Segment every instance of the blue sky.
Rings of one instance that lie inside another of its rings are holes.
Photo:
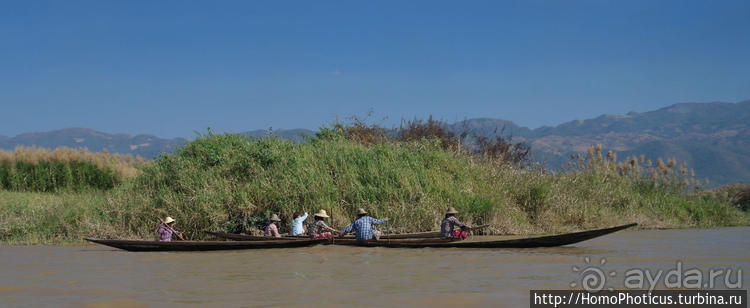
[[[165,137],[190,137],[209,126],[217,131],[238,132],[263,128],[316,128],[335,119],[372,113],[371,121],[387,126],[396,125],[401,118],[434,116],[449,121],[478,117],[504,118],[532,128],[600,115],[652,110],[679,102],[739,101],[750,98],[750,2],[744,1],[593,1],[21,1],[0,3],[0,136],[70,127],[87,127],[111,133],[150,133]]]

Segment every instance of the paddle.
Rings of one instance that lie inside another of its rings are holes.
[[[387,235],[388,225],[388,221],[385,219],[380,219],[385,221],[383,231],[382,231],[380,236],[375,236],[373,233],[374,238],[373,239],[378,242],[381,238],[386,237],[390,237]],[[377,208],[373,210],[375,216],[371,218],[380,217],[381,217],[378,209]],[[375,227],[373,224],[373,232],[374,232],[380,229],[378,226],[378,229],[374,229]],[[390,240],[389,238],[388,241]]]
[[[385,229],[382,236],[381,237],[385,236],[387,240],[388,243],[390,243],[390,229],[388,223],[389,220],[388,217],[383,218],[383,219],[385,222]],[[381,215],[377,215],[378,217]]]
[[[386,232],[387,230],[386,236],[388,244],[390,244],[390,238],[389,234],[391,233],[390,230],[389,226],[388,225],[388,219],[386,216],[385,220]]]
[[[177,234],[180,239],[184,241],[185,240],[182,234],[183,233],[178,232],[172,228],[167,224],[159,217],[158,216],[159,221],[170,230],[174,233]]]

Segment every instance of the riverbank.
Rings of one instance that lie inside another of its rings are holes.
[[[51,193],[37,193],[0,191],[0,232],[3,236],[0,245],[73,245],[88,244],[82,238],[87,237],[146,239],[154,238],[153,231],[157,223],[145,227],[145,232],[131,232],[118,228],[122,224],[108,215],[113,196],[103,192]],[[535,225],[503,225],[504,220],[498,219],[500,225],[494,225],[484,233],[490,235],[524,235],[558,233],[605,227],[631,222],[641,223],[634,230],[652,229],[657,230],[705,228],[717,227],[744,226],[750,225],[750,219],[744,212],[734,213],[738,216],[731,216],[721,222],[719,217],[709,217],[697,223],[693,220],[680,220],[678,216],[667,219],[660,219],[636,213],[632,213],[610,217],[598,224],[592,223],[587,228],[574,225],[556,225],[548,231],[541,226]],[[428,229],[417,229],[389,226],[390,232],[413,232],[439,229],[438,224]],[[199,231],[186,228],[178,224],[177,227],[194,239],[203,239],[204,235]],[[336,227],[341,228],[345,227],[346,222],[342,219],[336,219]],[[725,209],[729,216],[733,213],[731,209]],[[402,216],[399,221],[407,221]],[[463,221],[471,221],[470,218]]]
[[[333,225],[342,229],[352,220],[357,208],[365,208],[376,217],[390,217],[387,229],[391,232],[414,232],[438,229],[445,208],[452,206],[460,210],[459,219],[470,224],[490,224],[489,234],[535,234],[568,232],[638,222],[642,228],[691,228],[750,225],[750,215],[723,199],[693,192],[685,186],[695,184],[676,162],[660,163],[650,167],[631,161],[626,165],[602,155],[600,148],[593,148],[588,156],[578,158],[569,169],[562,172],[551,172],[537,166],[516,164],[445,148],[437,138],[405,142],[384,141],[365,144],[351,140],[340,134],[320,136],[299,144],[273,138],[257,140],[238,135],[209,135],[194,140],[172,155],[164,155],[152,162],[139,167],[138,175],[126,178],[112,190],[64,190],[52,193],[0,191],[0,242],[10,244],[81,242],[83,237],[152,239],[159,217],[172,216],[178,221],[176,227],[195,239],[207,238],[201,231],[250,232],[263,224],[271,212],[282,216],[282,232],[288,229],[292,214],[304,207],[309,213],[321,208],[332,214]]]

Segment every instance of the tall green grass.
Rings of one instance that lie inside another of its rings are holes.
[[[136,165],[145,163],[141,160],[136,160],[131,156],[111,155],[107,153],[93,153],[86,150],[75,150],[63,147],[52,151],[46,149],[33,147],[29,148],[20,146],[11,152],[0,150],[0,189],[16,191],[54,192],[64,190],[70,190],[81,191],[91,189],[110,189],[121,183],[128,176],[133,176],[137,174]]]
[[[107,217],[105,207],[107,196],[106,192],[90,190],[77,192],[42,193],[34,192],[16,192],[4,190],[0,190],[0,242],[11,244],[53,243],[80,242],[84,237],[94,235],[110,237],[130,236],[112,228],[112,220]]]
[[[257,140],[238,135],[209,135],[199,138],[172,155],[164,155],[142,170],[142,174],[120,190],[118,201],[121,227],[133,233],[141,232],[159,216],[172,215],[187,230],[220,230],[234,232],[247,232],[276,212],[286,221],[282,229],[287,229],[292,213],[304,207],[309,211],[324,209],[333,214],[333,224],[342,228],[352,220],[358,207],[362,207],[379,217],[390,217],[389,230],[403,232],[437,229],[447,206],[457,207],[461,220],[475,224],[491,224],[493,233],[541,233],[600,227],[636,221],[652,227],[700,227],[747,224],[748,216],[726,203],[716,202],[687,193],[662,179],[621,174],[621,170],[598,167],[580,167],[561,173],[552,173],[539,168],[525,168],[446,150],[438,139],[423,139],[418,141],[359,144],[335,134],[298,144],[273,138]]]
[[[647,227],[704,227],[749,224],[749,216],[729,203],[692,193],[683,186],[679,176],[653,178],[646,167],[637,173],[623,170],[614,159],[600,159],[596,153],[565,172],[551,172],[540,168],[503,163],[486,156],[476,156],[444,147],[441,140],[433,138],[405,141],[355,142],[336,132],[327,131],[317,137],[298,144],[274,138],[253,139],[240,135],[202,135],[173,154],[161,155],[151,163],[139,167],[139,173],[107,192],[62,193],[52,194],[2,192],[0,199],[0,241],[24,241],[74,239],[86,236],[133,238],[152,238],[159,217],[172,216],[177,220],[176,228],[185,232],[192,238],[203,238],[203,230],[239,232],[251,232],[275,212],[283,218],[282,230],[288,230],[292,213],[304,208],[309,212],[324,209],[332,214],[334,227],[345,227],[354,217],[357,208],[363,207],[375,216],[392,218],[385,228],[392,232],[411,232],[437,229],[446,207],[453,206],[460,211],[458,218],[470,224],[492,224],[488,232],[522,234],[561,232],[638,222]]]
[[[109,168],[100,169],[94,163],[82,161],[62,162],[51,162],[46,161],[35,164],[20,162],[9,163],[0,161],[0,188],[8,190],[21,191],[53,192],[65,189],[70,189],[78,191],[89,189],[110,189],[122,182],[122,178]]]

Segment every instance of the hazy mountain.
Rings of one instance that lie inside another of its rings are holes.
[[[531,145],[532,153],[536,160],[545,161],[548,167],[554,168],[564,165],[571,153],[585,152],[590,145],[601,144],[607,149],[617,152],[620,160],[630,155],[644,155],[650,159],[675,157],[680,161],[686,161],[690,168],[694,168],[699,178],[708,177],[714,185],[736,182],[750,182],[750,100],[739,103],[682,103],[643,113],[632,112],[624,115],[604,115],[591,119],[571,121],[552,127],[548,126],[534,129],[519,126],[508,120],[485,118],[469,119],[449,125],[449,129],[458,132],[465,131],[482,135],[494,136],[501,133],[505,136],[512,136],[515,141],[526,141]],[[50,148],[65,146],[74,148],[85,147],[93,151],[108,150],[112,152],[137,154],[151,159],[163,152],[169,152],[188,141],[182,138],[164,139],[149,135],[108,134],[84,128],[69,128],[55,131],[39,133],[27,133],[12,137],[0,136],[0,148],[12,150],[16,145],[35,146]],[[303,129],[279,129],[272,132],[281,138],[302,141],[305,137],[315,135],[314,131]],[[250,136],[260,138],[270,135],[269,130],[255,130],[242,133]]]
[[[0,138],[0,149],[12,150],[17,146],[21,145],[26,146],[34,146],[52,149],[63,146],[73,148],[85,148],[97,152],[106,149],[110,152],[117,153],[139,155],[147,158],[151,158],[165,152],[172,152],[177,147],[188,141],[182,138],[166,139],[156,137],[152,135],[139,135],[133,136],[125,134],[109,134],[85,128],[68,128],[47,132],[24,133],[11,138]]]
[[[738,103],[681,103],[653,111],[641,113],[632,112],[625,115],[603,115],[593,119],[567,122],[555,127],[544,127],[532,130],[528,135],[522,129],[515,140],[525,140],[531,144],[532,152],[540,159],[545,159],[550,167],[558,167],[565,163],[571,153],[585,152],[590,145],[601,144],[607,149],[615,151],[620,159],[630,156],[642,154],[651,159],[674,157],[680,161],[687,161],[689,168],[694,168],[699,178],[708,177],[715,185],[741,181],[750,182],[750,100]]]

